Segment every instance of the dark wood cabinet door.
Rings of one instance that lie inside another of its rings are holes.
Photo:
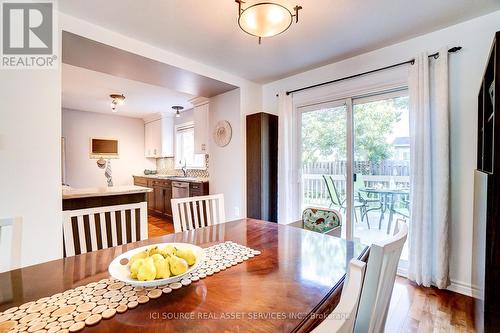
[[[147,202],[148,210],[154,210],[154,203],[155,203],[154,191],[147,193]]]
[[[164,210],[164,188],[162,187],[157,187],[155,186],[153,191],[154,195],[154,206],[153,210],[158,213],[163,214]]]
[[[152,183],[152,181],[144,177],[140,177],[134,176],[134,185],[146,187],[153,188]],[[153,211],[155,205],[154,192],[148,192],[146,198],[148,211]]]
[[[172,188],[170,187],[165,187],[164,190],[164,214],[168,216],[168,217],[172,217],[172,208],[171,204],[172,194]]]
[[[209,190],[208,183],[204,182],[202,183],[190,183],[190,197],[201,196],[207,195],[209,194]]]
[[[246,116],[246,121],[247,185],[247,216],[251,218],[260,219],[273,222],[277,222],[277,167],[278,145],[278,117],[267,113],[259,113]]]

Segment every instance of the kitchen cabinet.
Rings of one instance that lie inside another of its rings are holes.
[[[269,221],[273,222],[277,222],[277,208],[278,204],[277,191],[278,130],[278,117],[267,113],[258,113],[246,116],[246,119],[247,187],[247,217]]]
[[[170,201],[172,197],[172,188],[170,180],[153,180],[152,185],[154,196],[153,212],[158,214],[165,215],[171,218],[172,216],[171,204]]]
[[[151,177],[146,177],[134,176],[134,185],[149,187],[153,189],[153,191],[147,193],[148,211],[151,214],[157,215],[171,219],[172,219],[172,208],[171,204],[172,194],[172,179],[163,179]],[[199,182],[189,182],[189,196],[200,196],[209,194],[209,186],[208,182]]]
[[[148,210],[149,212],[154,211],[154,206],[155,198],[154,191],[150,192],[148,192],[147,197],[147,204]],[[152,188],[152,186],[147,186],[150,188]]]
[[[164,201],[164,214],[171,218],[172,218],[172,208],[171,204],[172,194],[172,188],[171,186],[169,187],[165,187],[164,189],[164,193],[163,197]]]
[[[190,183],[189,190],[189,196],[191,197],[207,195],[209,194],[208,182],[202,182],[198,183]]]
[[[199,98],[195,98],[190,101],[194,106],[193,116],[194,126],[194,154],[209,154],[209,138],[210,134],[209,127],[209,99],[201,97]]]
[[[160,116],[160,118],[153,118],[145,121],[145,157],[149,158],[174,157],[174,121],[173,117],[167,116]]]
[[[162,187],[155,186],[154,188],[153,186],[154,198],[154,205],[153,211],[159,214],[163,214],[165,209],[164,208],[164,188]]]

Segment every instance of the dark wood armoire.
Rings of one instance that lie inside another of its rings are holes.
[[[247,217],[269,221],[277,223],[278,193],[277,175],[278,167],[278,116],[265,113],[257,113],[246,116],[246,142],[247,186]]]
[[[500,105],[499,95],[495,92],[499,90],[500,80],[500,50],[499,46],[500,38],[500,32],[496,32],[493,44],[478,96],[478,126],[477,169],[474,176],[474,208],[473,231],[472,282],[473,287],[477,287],[477,293],[475,303],[475,322],[477,332],[500,332],[500,194],[500,113],[496,114]]]

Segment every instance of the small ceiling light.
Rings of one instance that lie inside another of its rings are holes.
[[[180,106],[172,106],[172,110],[173,109],[176,111],[175,116],[175,117],[179,118],[180,116],[180,111],[184,109],[184,107]]]
[[[123,105],[124,104],[125,96],[122,94],[111,94],[110,96],[111,100],[112,98],[111,105],[112,112],[117,112],[116,108],[118,104],[119,105]]]
[[[259,38],[259,44],[261,44],[261,39],[265,37],[271,37],[282,33],[288,29],[294,21],[298,23],[298,12],[303,8],[300,6],[291,7],[286,1],[251,1],[235,0],[238,5],[238,24],[242,30],[251,35]],[[244,3],[247,8],[242,8]]]

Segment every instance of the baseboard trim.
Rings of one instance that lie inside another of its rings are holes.
[[[450,291],[462,294],[468,296],[476,298],[479,296],[479,290],[471,285],[470,284],[455,280],[451,280],[450,287],[449,285],[446,289]]]
[[[455,280],[451,280],[449,286],[445,289],[447,290],[475,298],[479,298],[480,297],[480,293],[478,288],[466,283],[459,281]],[[397,275],[402,276],[400,277],[408,278],[408,273],[406,268],[398,267]]]

